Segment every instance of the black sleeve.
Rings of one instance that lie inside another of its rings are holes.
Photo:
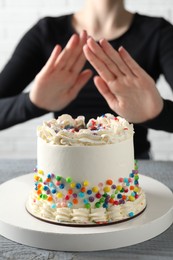
[[[2,130],[12,126],[26,121],[27,120],[37,117],[41,116],[47,113],[48,111],[41,109],[37,107],[30,101],[29,97],[29,93],[22,93],[18,95],[17,96],[4,98],[0,100],[0,112],[1,110],[0,117],[0,130]]]
[[[169,132],[173,132],[173,102],[169,100],[162,100],[164,101],[164,105],[162,110],[160,114],[155,118],[151,120],[146,121],[143,125],[148,128],[154,129],[157,130],[161,130]]]
[[[0,74],[0,129],[4,129],[11,126],[28,120],[42,115],[48,112],[48,111],[40,109],[33,104],[31,102],[28,94],[24,94],[23,91],[34,78],[44,65],[45,64],[44,53],[41,42],[42,36],[39,24],[39,22],[34,26],[26,33],[17,46],[11,58],[6,65]]]
[[[158,42],[158,48],[159,64],[161,71],[172,90],[173,90],[173,25],[166,21],[166,20],[162,19],[162,23],[160,32],[160,36]],[[149,128],[151,128],[157,130],[161,130],[169,132],[173,132],[173,101],[164,99],[164,105],[163,109],[159,115],[155,118],[144,123],[143,125]]]

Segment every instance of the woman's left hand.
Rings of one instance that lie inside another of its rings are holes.
[[[97,88],[106,100],[111,109],[119,115],[125,118],[130,122],[139,123],[152,119],[158,115],[162,111],[163,107],[163,100],[160,95],[156,87],[154,80],[140,67],[123,47],[120,47],[118,51],[117,51],[104,39],[100,41],[100,45],[95,42],[92,38],[89,38],[86,44],[83,49],[85,55],[87,59],[97,71],[99,75],[94,78],[94,82]]]

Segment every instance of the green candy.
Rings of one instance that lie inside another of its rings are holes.
[[[99,201],[101,202],[99,203],[104,203],[105,202],[105,198],[103,197],[102,198],[101,197]]]
[[[62,177],[57,175],[56,178],[57,181],[60,181]]]
[[[90,203],[86,203],[85,206],[87,209],[90,209],[91,207]]]
[[[43,194],[42,197],[43,200],[46,200],[48,196],[45,194]]]
[[[101,205],[100,202],[97,202],[95,205],[96,208],[100,208]]]
[[[67,183],[71,183],[72,182],[72,178],[71,177],[67,177],[66,180]]]

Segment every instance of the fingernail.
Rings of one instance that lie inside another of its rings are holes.
[[[88,36],[87,41],[92,40],[90,41],[94,41],[93,37],[92,36]]]
[[[118,51],[120,51],[125,48],[121,45],[118,49]]]

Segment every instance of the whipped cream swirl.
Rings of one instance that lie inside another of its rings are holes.
[[[131,138],[134,132],[133,129],[133,125],[128,123],[125,119],[120,117],[116,117],[108,113],[100,117],[97,117],[97,119],[90,119],[86,125],[84,116],[79,116],[74,120],[70,115],[66,114],[59,116],[57,120],[55,119],[43,122],[43,125],[38,127],[37,132],[38,136],[47,142],[55,145],[74,146],[83,146],[87,145],[90,146],[95,145],[112,144]]]

